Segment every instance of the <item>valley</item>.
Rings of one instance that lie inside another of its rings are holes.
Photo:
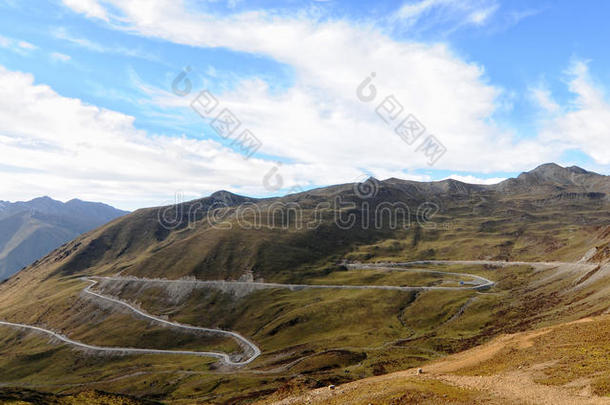
[[[29,330],[49,335],[67,344],[90,351],[107,353],[132,354],[167,354],[204,356],[217,358],[230,366],[243,366],[249,364],[262,354],[256,345],[237,333],[224,330],[198,327],[176,323],[153,316],[123,301],[90,290],[98,283],[97,279],[83,277],[82,281],[90,283],[82,292],[102,300],[114,303],[127,308],[142,317],[160,324],[182,329],[214,335],[225,335],[234,339],[242,346],[248,357],[240,361],[234,361],[224,353],[143,349],[119,347],[105,347],[93,346],[80,342],[75,341],[46,329],[29,325],[19,324],[0,321],[0,325]],[[265,288],[284,288],[295,290],[310,288],[333,289],[373,289],[407,291],[414,291],[483,289],[492,286],[493,282],[482,277],[461,273],[448,273],[444,272],[418,269],[402,269],[403,271],[432,273],[438,277],[446,276],[470,278],[477,280],[480,284],[469,282],[470,286],[452,287],[372,285],[346,285],[304,284],[298,285],[290,284],[219,281],[163,280],[154,280],[133,278],[103,277],[101,281],[145,284],[179,284],[183,288],[189,288],[192,283],[195,287],[203,285],[218,289],[220,285],[229,287],[258,289]],[[361,269],[362,267],[351,265],[351,269]],[[368,269],[378,267],[379,265],[363,267]]]

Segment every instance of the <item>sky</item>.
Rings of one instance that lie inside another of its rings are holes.
[[[60,0],[29,2],[0,0],[0,200],[19,201],[46,195],[64,201],[74,198],[107,203],[128,210],[203,197],[221,189],[256,197],[281,195],[333,184],[357,182],[370,177],[433,181],[451,178],[471,183],[492,184],[550,161],[610,175],[610,101],[606,90],[610,79],[610,55],[607,51],[609,3],[605,1],[389,0],[268,1],[264,0]]]

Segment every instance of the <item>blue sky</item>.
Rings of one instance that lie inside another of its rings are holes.
[[[65,200],[75,197],[107,202],[126,209],[170,203],[176,194],[188,200],[222,189],[260,197],[337,183],[352,182],[369,175],[428,181],[450,177],[473,182],[494,182],[549,161],[610,173],[610,148],[606,147],[610,117],[606,87],[610,80],[610,56],[606,50],[610,27],[605,20],[610,8],[607,2],[473,0],[359,1],[173,1],[62,0],[34,3],[0,0],[0,121],[0,150],[6,158],[0,167],[4,200],[29,199],[43,194]],[[427,129],[412,145],[399,137],[394,128],[410,113]],[[210,125],[218,112],[226,108],[242,123],[233,135],[222,137]],[[190,105],[204,88],[219,102],[217,110],[202,118]],[[388,125],[375,110],[391,94],[402,106],[401,116]],[[360,102],[355,90],[373,71],[377,98],[372,102]],[[261,143],[258,149],[242,150],[234,139],[246,129]],[[181,95],[172,90],[173,81],[188,66],[184,78],[192,84],[189,94]],[[421,147],[432,134],[446,152],[429,157]]]

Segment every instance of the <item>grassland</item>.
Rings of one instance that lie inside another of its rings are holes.
[[[195,288],[178,293],[155,284],[124,281],[105,284],[104,289],[120,299],[135,302],[150,313],[167,316],[176,321],[195,325],[235,330],[253,340],[264,353],[251,367],[235,370],[216,365],[212,360],[155,356],[101,357],[46,343],[44,339],[22,333],[3,331],[1,336],[10,335],[2,343],[1,369],[16,371],[0,375],[1,381],[29,388],[57,392],[78,392],[80,385],[172,403],[189,403],[195,398],[202,403],[232,401],[243,402],[279,391],[286,395],[303,389],[336,384],[410,368],[477,345],[500,333],[517,331],[555,321],[557,300],[549,299],[567,279],[548,279],[556,270],[536,270],[529,266],[438,265],[439,270],[475,274],[495,280],[498,284],[488,291],[478,292],[473,290],[412,292],[352,290],[302,290],[268,289],[249,292],[222,291],[207,287]],[[136,346],[161,345],[168,347],[187,347],[199,350],[210,345],[199,338],[181,342],[168,330],[160,330],[153,334],[146,334],[130,314],[116,314],[117,308],[105,308],[108,316],[78,337],[87,342],[111,342],[123,346],[127,342]],[[339,266],[316,280],[321,283],[360,277],[362,270],[346,270]],[[75,298],[85,306],[66,305],[57,310],[77,317],[82,309],[88,314],[101,309],[84,298]],[[375,273],[373,277],[400,277],[413,275],[397,271]],[[231,350],[229,346],[216,343],[216,349]],[[24,345],[24,339],[36,339],[29,345]],[[61,370],[71,370],[58,379]],[[136,341],[136,336],[144,336],[147,340]],[[303,281],[311,276],[305,270]],[[110,328],[110,333],[104,332],[104,325]],[[92,383],[92,369],[97,382]],[[530,307],[537,304],[536,312]],[[71,335],[79,333],[78,327]]]
[[[610,397],[610,317],[607,316],[563,325],[559,328],[543,330],[540,335],[530,339],[528,344],[518,345],[508,345],[496,353],[493,357],[474,366],[459,371],[461,375],[491,375],[525,369],[535,369],[534,381],[542,384],[560,386],[573,382],[587,383],[591,385],[592,393],[596,395]]]
[[[51,343],[44,337],[0,328],[0,382],[55,394],[73,394],[90,389],[135,396],[139,399],[181,404],[206,403],[246,403],[266,397],[280,399],[308,389],[347,382],[415,367],[485,343],[500,335],[516,333],[602,314],[609,309],[610,278],[605,267],[562,266],[539,269],[529,266],[435,265],[422,266],[426,269],[479,275],[497,283],[487,291],[289,290],[285,289],[241,290],[202,288],[177,289],[135,282],[108,283],[98,286],[106,293],[136,304],[150,313],[187,324],[237,331],[255,342],[264,354],[247,368],[231,369],[210,359],[155,355],[123,356],[99,356]],[[375,262],[437,259],[470,260],[577,261],[593,247],[608,243],[602,232],[610,221],[610,211],[602,201],[563,201],[537,207],[529,196],[507,196],[474,192],[439,196],[440,211],[431,222],[421,225],[413,218],[408,229],[365,229],[360,222],[347,231],[334,225],[332,212],[322,212],[323,222],[317,229],[264,227],[256,229],[210,227],[201,215],[174,229],[162,228],[155,210],[141,210],[69,243],[0,286],[0,320],[47,326],[78,340],[97,345],[235,352],[240,349],[231,340],[191,335],[153,324],[115,306],[102,304],[82,295],[82,276],[122,275],[149,278],[245,279],[284,283],[416,285],[454,285],[467,280],[404,272],[372,270],[346,271],[344,261]],[[388,401],[433,401],[446,395],[457,403],[482,399],[469,388],[455,390],[449,383],[409,380],[405,385],[413,388],[413,398],[395,388]],[[288,197],[279,201],[298,201],[309,215],[316,204],[338,195],[353,200],[352,188],[338,187],[329,190]],[[410,186],[386,184],[380,191],[382,201],[422,202]],[[596,393],[604,392],[605,376],[594,381]],[[229,208],[228,221],[236,225],[233,208]],[[554,384],[554,372],[540,383]],[[354,212],[363,206],[358,200]]]
[[[413,369],[357,381],[340,386],[335,389],[324,388],[296,393],[286,396],[279,392],[259,403],[283,405],[307,403],[312,404],[366,404],[370,403],[389,404],[427,403],[432,404],[505,404],[526,403],[568,405],[581,403],[601,405],[610,403],[610,396],[608,360],[608,335],[610,331],[610,316],[600,316],[538,329],[528,332],[500,336],[481,346],[423,365],[423,374]]]

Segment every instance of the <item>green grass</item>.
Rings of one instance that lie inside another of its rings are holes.
[[[307,284],[338,285],[369,285],[402,286],[435,286],[458,287],[460,281],[467,282],[471,282],[473,278],[453,275],[445,275],[441,273],[437,273],[402,271],[398,269],[390,270],[361,270],[336,271],[322,277],[315,277],[303,279],[303,283]]]

